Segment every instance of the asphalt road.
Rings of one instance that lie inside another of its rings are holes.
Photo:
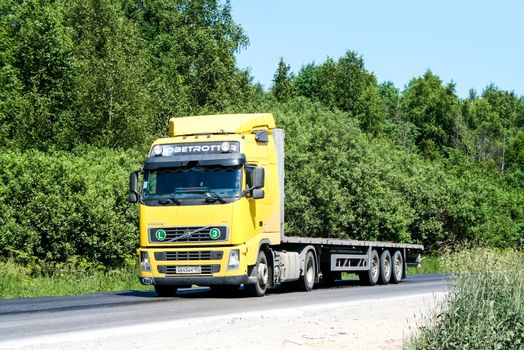
[[[233,296],[221,296],[213,293],[207,288],[197,288],[180,290],[175,298],[158,298],[154,291],[129,291],[93,294],[80,296],[0,300],[0,349],[5,341],[72,332],[96,330],[166,321],[182,320],[239,313],[326,304],[351,301],[355,302],[441,292],[445,291],[447,280],[446,275],[433,274],[429,275],[412,275],[397,285],[367,287],[359,286],[357,280],[341,281],[332,287],[316,289],[309,293],[297,292],[272,291],[263,298],[246,298],[241,290]]]

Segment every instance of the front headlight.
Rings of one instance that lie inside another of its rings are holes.
[[[238,248],[233,250],[230,250],[228,262],[227,270],[235,270],[239,268],[239,256],[240,256]]]
[[[140,255],[140,267],[141,271],[146,272],[151,272],[151,264],[149,258],[148,252],[141,252]]]

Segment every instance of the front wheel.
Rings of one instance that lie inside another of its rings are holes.
[[[261,297],[265,295],[268,286],[269,280],[269,269],[267,261],[266,254],[261,250],[258,255],[256,267],[256,271],[257,279],[256,283],[252,284],[246,284],[244,287],[248,295],[255,297]]]

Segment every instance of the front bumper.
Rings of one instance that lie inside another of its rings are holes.
[[[153,284],[158,285],[188,286],[195,285],[205,286],[220,285],[235,285],[256,283],[256,276],[250,276],[253,269],[247,266],[247,248],[243,245],[238,246],[218,247],[198,247],[186,248],[182,247],[172,248],[141,248],[137,251],[139,259],[146,251],[149,258],[150,266],[150,271],[139,270],[139,279],[142,284],[149,285]],[[228,269],[228,259],[232,250],[237,250],[240,254],[238,268],[232,269]],[[180,267],[192,267],[199,266],[200,273],[177,273]]]
[[[251,277],[247,275],[234,276],[200,277],[191,276],[181,277],[157,277],[152,279],[152,283],[156,285],[190,286],[193,285],[209,286],[216,285],[229,285],[252,284],[256,283],[256,277]],[[147,281],[147,277],[139,277],[140,282],[143,284],[152,284]]]

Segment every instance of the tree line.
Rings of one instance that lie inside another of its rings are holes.
[[[467,98],[458,98],[453,83],[445,83],[430,70],[410,81],[403,89],[382,81],[366,69],[362,55],[350,50],[342,57],[305,65],[295,74],[282,58],[277,65],[272,86],[266,92],[247,72],[236,67],[235,54],[250,43],[244,31],[232,18],[230,3],[216,0],[0,0],[0,215],[0,256],[36,266],[42,262],[63,262],[76,257],[107,266],[122,265],[138,243],[136,209],[126,204],[127,172],[140,166],[151,140],[166,133],[168,118],[188,115],[242,112],[273,112],[280,127],[286,128],[286,231],[292,235],[421,242],[435,250],[465,242],[502,247],[523,245],[524,229],[524,98],[490,84],[480,94],[472,90]]]
[[[295,76],[282,58],[279,62],[271,91],[275,99],[280,102],[287,101],[295,96],[303,96],[312,101],[317,101],[329,108],[344,111],[359,120],[361,129],[375,136],[383,136],[404,147],[412,147],[430,160],[448,156],[452,150],[458,150],[485,166],[501,173],[523,170],[524,107],[524,97],[517,96],[514,92],[501,90],[492,83],[479,94],[471,89],[468,98],[462,99],[456,95],[454,83],[443,83],[441,79],[429,70],[419,77],[413,78],[402,91],[389,81],[378,84],[375,76],[364,68],[364,59],[355,52],[349,51],[337,61],[329,58],[320,65],[310,64],[303,67]]]

